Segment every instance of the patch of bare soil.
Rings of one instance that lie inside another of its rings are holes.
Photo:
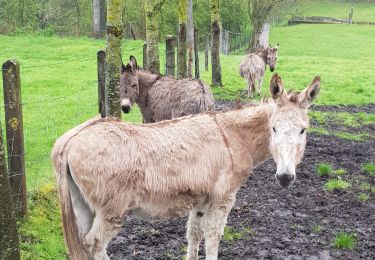
[[[275,165],[271,159],[257,167],[237,194],[237,201],[229,216],[228,223],[235,231],[241,231],[248,228],[252,230],[251,234],[229,241],[222,240],[219,253],[219,259],[375,259],[375,194],[370,195],[370,200],[361,203],[357,196],[361,192],[360,183],[367,182],[375,186],[375,179],[362,171],[361,167],[363,163],[375,162],[375,140],[371,139],[361,142],[340,139],[336,137],[310,134],[307,139],[306,151],[302,162],[297,169],[297,180],[290,189],[282,189],[275,181]],[[160,222],[147,222],[129,217],[124,224],[123,229],[117,237],[113,239],[108,248],[111,259],[182,259],[186,249],[185,228],[187,218]],[[318,177],[315,173],[316,164],[323,162],[331,164],[335,169],[343,168],[348,172],[342,178],[352,183],[352,187],[348,191],[334,192],[327,192],[323,187],[328,178]],[[334,235],[341,231],[356,234],[357,242],[354,250],[335,249],[331,246]],[[204,259],[203,244],[200,251],[200,257]],[[224,105],[221,109],[229,107]]]

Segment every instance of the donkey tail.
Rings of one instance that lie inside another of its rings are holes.
[[[72,260],[88,260],[91,258],[88,252],[87,252],[79,235],[79,231],[77,225],[71,197],[69,190],[69,178],[71,178],[70,173],[69,167],[67,161],[67,156],[63,153],[60,158],[60,164],[58,168],[55,165],[55,169],[58,177],[58,185],[60,204],[61,208],[64,238],[69,254],[69,258]]]

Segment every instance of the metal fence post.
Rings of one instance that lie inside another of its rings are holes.
[[[3,73],[3,86],[5,111],[6,131],[9,172],[9,180],[12,192],[13,203],[17,217],[24,217],[27,212],[27,199],[26,186],[25,169],[24,146],[23,124],[21,91],[20,74],[20,66],[18,61],[14,60],[8,60],[2,65]]]

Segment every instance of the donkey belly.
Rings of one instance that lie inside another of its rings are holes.
[[[144,219],[163,219],[178,218],[182,217],[187,216],[193,207],[204,200],[207,196],[200,196],[188,194],[178,194],[174,196],[161,194],[159,196],[156,194],[137,203],[137,205],[130,212],[137,217]]]

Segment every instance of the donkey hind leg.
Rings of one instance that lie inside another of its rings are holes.
[[[193,208],[190,213],[187,225],[187,241],[188,239],[187,255],[186,259],[189,260],[197,260],[198,258],[199,245],[204,236],[203,223],[204,209],[200,210],[199,208]]]
[[[233,206],[235,199],[235,193],[229,194],[225,197],[219,201],[214,202],[209,209],[205,218],[204,227],[205,246],[206,256],[206,260],[217,260],[218,256],[218,252],[220,241],[224,232],[224,228],[226,224],[228,215]]]
[[[93,260],[109,260],[106,250],[107,246],[110,241],[121,229],[123,217],[115,217],[106,215],[101,212],[97,212],[94,219],[92,227],[88,234],[84,238],[83,242],[88,251],[93,255]]]
[[[79,230],[79,235],[81,239],[88,233],[92,226],[93,218],[94,216],[89,206],[85,201],[78,187],[72,178],[71,174],[69,172],[68,177],[68,183],[69,191],[72,203],[74,213],[76,217],[76,223],[77,227]]]
[[[253,96],[254,91],[255,93],[254,89],[255,91],[255,82],[253,77],[251,76],[249,76],[248,79],[248,98],[252,98]]]

